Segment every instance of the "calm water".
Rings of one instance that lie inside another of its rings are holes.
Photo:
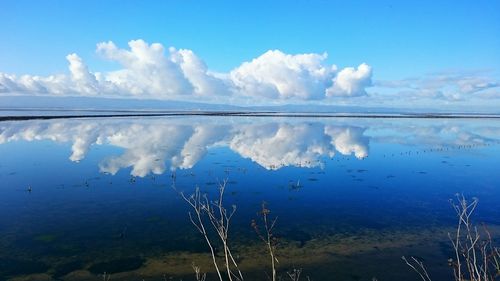
[[[267,258],[264,247],[250,226],[251,220],[258,217],[261,202],[265,201],[278,221],[275,232],[279,238],[278,253],[280,272],[296,267],[315,280],[410,280],[419,280],[401,261],[401,255],[417,255],[425,261],[436,280],[450,280],[451,272],[446,263],[451,251],[447,236],[455,224],[455,215],[448,201],[457,193],[479,198],[479,206],[474,218],[478,222],[485,222],[495,234],[500,226],[500,121],[491,119],[463,119],[273,118],[184,117],[180,118],[143,118],[85,119],[9,122],[0,122],[0,280],[102,280],[101,272],[112,272],[112,280],[162,280],[163,276],[192,281],[191,264],[194,260],[206,271],[211,271],[205,243],[189,222],[189,209],[172,186],[189,195],[197,185],[210,196],[215,196],[218,182],[227,179],[226,202],[238,206],[229,237],[248,280],[266,280]]]

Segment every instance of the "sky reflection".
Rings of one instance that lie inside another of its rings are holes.
[[[224,123],[216,118],[204,120],[197,118],[155,118],[151,119],[94,119],[14,122],[4,122],[0,124],[0,144],[19,141],[33,142],[46,140],[54,142],[71,144],[70,161],[77,162],[83,161],[91,148],[103,146],[117,148],[122,152],[117,155],[108,155],[99,161],[99,170],[103,173],[115,174],[122,169],[131,167],[131,175],[141,177],[151,174],[160,174],[178,169],[190,169],[206,156],[210,149],[216,147],[225,147],[236,153],[241,157],[249,159],[268,170],[275,170],[288,166],[309,168],[316,167],[324,167],[324,158],[332,158],[336,155],[351,156],[361,160],[369,156],[370,142],[401,144],[438,148],[449,146],[464,146],[481,145],[497,141],[500,135],[500,129],[495,123],[486,121],[472,125],[455,120],[438,122],[424,120],[414,121],[409,126],[407,121],[403,127],[397,119],[392,121],[335,119],[266,119],[236,118]]]
[[[500,226],[498,176],[500,124],[494,119],[391,119],[345,118],[180,117],[176,118],[96,118],[0,122],[0,258],[16,261],[35,260],[56,271],[69,259],[79,264],[73,270],[88,269],[96,263],[144,253],[147,259],[155,260],[166,254],[177,258],[178,250],[194,254],[206,251],[189,221],[187,205],[178,197],[177,190],[188,194],[198,187],[210,196],[215,196],[218,181],[228,179],[227,203],[239,206],[232,229],[240,244],[257,239],[249,226],[263,200],[268,202],[274,215],[279,217],[279,234],[292,246],[307,254],[306,260],[317,256],[316,248],[325,254],[320,263],[327,272],[333,263],[328,257],[343,255],[339,249],[353,249],[347,240],[363,244],[365,252],[346,252],[350,262],[390,259],[398,266],[401,255],[409,254],[404,246],[393,241],[408,241],[406,237],[418,237],[422,243],[411,242],[412,249],[429,249],[447,239],[446,230],[457,222],[447,200],[457,193],[480,198],[480,207],[475,214],[476,219],[492,227]],[[384,276],[386,270],[377,268],[366,272],[364,276]],[[380,243],[394,247],[394,260],[390,251],[384,250]],[[447,259],[446,252],[436,258],[436,265]],[[406,280],[390,274],[383,280]],[[162,276],[162,267],[152,274]],[[124,239],[116,239],[126,230]]]

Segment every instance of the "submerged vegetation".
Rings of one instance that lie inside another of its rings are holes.
[[[109,142],[109,149],[92,145],[79,152],[77,145],[72,146],[71,166],[59,177],[50,177],[55,160],[46,167],[37,159],[30,168],[21,161],[0,162],[0,175],[6,184],[2,191],[5,215],[0,227],[0,280],[25,281],[33,280],[122,281],[157,280],[223,280],[227,281],[256,280],[308,280],[335,280],[368,281],[375,275],[379,281],[400,280],[425,280],[490,281],[499,279],[499,243],[498,175],[493,172],[498,160],[494,138],[474,127],[463,131],[467,126],[411,126],[407,133],[404,126],[396,126],[398,133],[384,133],[390,126],[374,126],[368,121],[348,123],[336,121],[249,123],[227,126],[188,121],[170,126],[169,122],[110,123],[91,134],[100,139],[125,134],[129,128],[137,128],[142,134],[157,133],[157,141],[147,138],[137,142]],[[443,200],[458,188],[484,199],[485,212],[481,214],[491,228],[469,224],[478,201],[459,198],[453,205],[460,219],[456,228],[453,214]],[[174,196],[168,181],[187,188],[181,198]],[[55,130],[39,129],[40,139],[50,139]],[[70,127],[86,127],[78,122],[60,126],[71,133]],[[414,275],[400,259],[404,254],[406,263],[421,275]],[[98,161],[100,174],[94,178],[95,166],[93,161]],[[230,175],[233,181],[215,181]],[[369,152],[371,157],[357,157]],[[51,124],[40,123],[43,129]]]
[[[474,197],[470,202],[462,195],[457,195],[457,200],[450,200],[458,219],[457,227],[455,233],[447,233],[454,251],[454,258],[449,258],[448,263],[453,269],[454,281],[494,281],[500,279],[500,249],[493,245],[492,236],[488,229],[484,224],[481,229],[472,222],[471,217],[479,201]],[[189,213],[190,221],[203,236],[210,250],[213,264],[219,280],[241,281],[245,279],[230,248],[229,233],[230,222],[236,211],[236,206],[232,204],[229,212],[224,205],[224,194],[228,180],[224,180],[218,187],[218,200],[210,200],[207,194],[201,194],[200,189],[196,188],[194,193],[188,196],[181,192],[181,196],[191,207],[194,213]],[[262,226],[255,219],[251,221],[251,226],[265,246],[269,255],[269,262],[271,269],[271,275],[267,274],[267,279],[272,281],[283,280],[283,276],[278,275],[277,270],[278,259],[276,252],[278,242],[273,233],[278,217],[271,219],[269,216],[271,211],[267,207],[267,203],[263,202],[259,213]],[[430,276],[423,262],[418,258],[412,256],[408,258],[404,256],[402,258],[407,265],[418,274],[423,281],[432,281]],[[217,233],[218,241],[222,246],[223,266],[220,265],[214,243],[208,231],[209,226]],[[295,268],[286,272],[286,276],[295,281],[300,280],[302,269]],[[206,273],[201,273],[201,268],[193,264],[196,280],[201,281],[206,280]],[[220,269],[224,267],[225,273]],[[310,280],[308,275],[306,280]],[[374,276],[373,280],[377,280]]]
[[[210,200],[207,194],[202,194],[197,186],[194,193],[188,196],[180,192],[181,197],[186,201],[191,208],[192,212],[189,212],[189,218],[191,222],[203,237],[210,251],[213,266],[217,274],[218,280],[240,281],[244,280],[243,274],[238,265],[238,262],[231,249],[229,238],[229,230],[231,221],[237,209],[236,205],[231,205],[231,209],[227,209],[224,205],[224,194],[228,181],[227,179],[218,184],[218,198],[215,200]],[[278,258],[276,257],[277,239],[272,233],[277,221],[277,217],[269,219],[270,211],[267,207],[265,202],[263,202],[259,214],[262,221],[262,226],[259,225],[255,219],[251,221],[251,226],[265,245],[270,258],[271,276],[267,275],[268,279],[273,281],[282,280],[282,276],[278,275],[277,270]],[[293,281],[299,281],[302,270],[295,268],[285,274]],[[193,264],[193,269],[195,272],[195,277],[197,281],[203,281],[207,278],[206,273],[202,273],[199,266]],[[216,251],[216,242],[222,247],[222,258],[219,257]],[[216,234],[215,240],[210,233],[209,229],[212,229]],[[220,261],[222,259],[222,266]]]
[[[471,217],[478,204],[478,199],[467,200],[463,195],[456,194],[456,200],[450,200],[452,206],[456,213],[458,219],[457,228],[454,234],[448,233],[454,252],[454,257],[448,259],[448,264],[453,268],[454,280],[459,281],[491,281],[500,280],[500,249],[493,245],[491,233],[485,225],[479,227],[472,222]],[[407,258],[403,256],[402,258],[408,266],[418,274],[423,281],[433,281],[427,270],[423,262],[415,257]]]
[[[241,238],[235,227],[237,206],[230,202],[229,180],[225,180],[209,187],[207,193],[196,187],[191,195],[177,191],[189,208],[189,220],[201,239],[194,240],[196,244],[202,246],[197,252],[180,250],[155,259],[143,255],[133,258],[125,255],[114,260],[95,260],[83,263],[79,260],[73,260],[57,265],[57,270],[25,264],[20,265],[29,269],[20,271],[19,275],[30,270],[34,273],[47,272],[58,280],[128,280],[194,280],[199,281],[288,280],[296,281],[323,280],[366,280],[366,273],[372,272],[379,262],[404,273],[399,280],[404,280],[411,272],[405,271],[405,265],[397,260],[401,255],[391,255],[390,265],[385,263],[389,260],[384,256],[380,261],[377,252],[390,253],[392,248],[404,249],[408,251],[417,250],[416,254],[426,257],[412,246],[426,240],[421,240],[400,234],[387,237],[383,230],[374,230],[364,236],[360,233],[344,237],[339,233],[325,238],[307,237],[300,245],[298,239],[289,239],[300,229],[283,224],[284,232],[273,233],[278,229],[278,217],[272,213],[266,202],[262,202],[254,219],[248,221],[247,227],[251,238],[252,234],[256,243]],[[443,250],[449,258],[449,278],[433,277],[437,259],[426,261],[418,256],[403,257],[404,262],[424,281],[443,280],[468,281],[495,281],[500,279],[500,250],[495,245],[498,230],[494,227],[490,230],[484,225],[474,225],[473,216],[479,201],[475,198],[469,200],[458,194],[456,199],[451,201],[452,206],[456,213],[457,221],[455,230],[431,229],[423,230],[415,235],[446,237],[446,230],[451,243],[443,242]],[[350,260],[337,258],[372,249],[372,254],[365,256],[361,262],[368,262],[362,273],[358,272],[356,268],[342,263]],[[49,245],[55,235],[44,234],[37,236],[34,240]],[[321,272],[316,266],[318,262],[334,267],[334,271]],[[8,270],[0,264],[0,272],[4,271],[11,276],[18,273]],[[377,280],[382,281],[387,280],[387,276],[377,276]],[[52,280],[50,279],[18,279],[12,280]],[[324,259],[329,255],[338,260]],[[343,276],[341,270],[350,273]],[[370,236],[371,242],[367,240],[365,236]],[[163,279],[159,276],[167,272]],[[280,221],[286,221],[282,215]],[[14,266],[11,261],[8,266]],[[427,265],[431,266],[429,271]]]

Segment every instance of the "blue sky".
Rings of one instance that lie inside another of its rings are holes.
[[[89,1],[45,1],[3,0],[0,9],[0,39],[0,72],[18,75],[26,74],[47,76],[51,74],[68,72],[67,54],[76,53],[91,71],[107,72],[121,67],[116,61],[104,60],[96,51],[96,43],[112,41],[120,48],[126,49],[130,40],[141,39],[148,43],[161,43],[166,49],[170,46],[191,50],[208,65],[210,71],[226,73],[270,50],[279,50],[286,54],[313,53],[320,54],[327,52],[328,56],[322,64],[335,65],[340,69],[367,63],[373,70],[372,82],[417,79],[438,73],[467,73],[481,76],[483,83],[496,84],[500,75],[500,30],[500,1],[245,1]],[[394,88],[380,90],[374,85],[369,92],[392,92]]]

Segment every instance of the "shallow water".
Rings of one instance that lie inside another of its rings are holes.
[[[192,193],[196,186],[213,198],[221,181],[227,179],[226,206],[237,205],[237,210],[231,226],[230,239],[249,280],[265,280],[268,269],[265,250],[250,225],[251,219],[258,219],[261,202],[266,201],[273,217],[278,217],[275,233],[278,238],[279,271],[297,267],[314,280],[409,280],[419,280],[401,261],[401,255],[416,255],[424,259],[436,280],[451,280],[451,272],[446,263],[451,251],[446,232],[453,230],[456,219],[448,200],[459,193],[480,199],[474,220],[488,224],[494,234],[500,226],[500,172],[500,121],[491,119],[405,119],[215,117],[114,118],[0,122],[0,279],[27,280],[102,280],[101,273],[108,272],[117,280],[161,280],[164,274],[177,280],[191,273],[191,262],[196,261],[206,271],[212,272],[207,254],[208,248],[188,219],[189,208],[177,192]]]

